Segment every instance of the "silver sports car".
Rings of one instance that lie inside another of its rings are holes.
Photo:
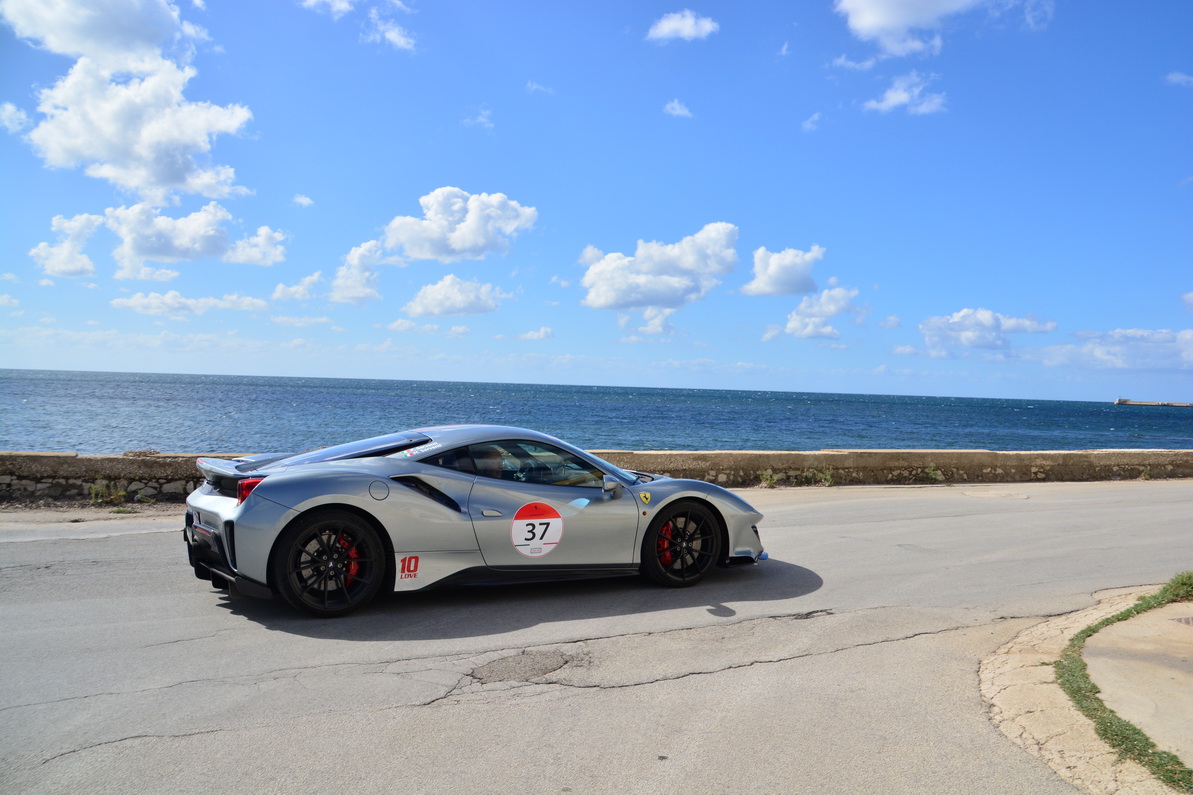
[[[762,515],[735,494],[712,484],[627,471],[550,436],[521,428],[476,425],[422,428],[297,454],[260,455],[232,460],[201,458],[196,462],[206,481],[188,497],[184,532],[189,560],[197,577],[257,597],[278,594],[296,608],[317,616],[340,616],[369,603],[379,592],[416,590],[439,585],[619,575],[638,572],[663,586],[688,586],[700,581],[713,567],[752,563],[766,559],[756,526]]]

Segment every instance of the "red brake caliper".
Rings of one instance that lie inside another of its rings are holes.
[[[658,530],[657,548],[656,551],[659,562],[665,567],[672,565],[673,559],[673,553],[671,549],[672,527],[671,523],[668,522]]]
[[[350,545],[347,539],[341,534],[340,541],[341,547],[347,550],[349,559],[356,559],[360,557],[359,551],[355,545]],[[346,585],[351,585],[355,577],[359,572],[360,563],[356,562],[351,562],[347,567],[347,572]]]

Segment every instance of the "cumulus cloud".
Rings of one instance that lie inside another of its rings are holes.
[[[927,93],[925,89],[934,77],[921,75],[917,72],[913,72],[894,78],[891,85],[879,100],[871,100],[864,103],[863,108],[867,110],[874,110],[885,113],[900,107],[905,107],[908,113],[915,115],[924,115],[943,111],[945,104],[945,93]]]
[[[231,214],[214,201],[197,211],[181,218],[164,217],[158,209],[144,203],[129,207],[109,208],[106,212],[108,227],[120,237],[122,241],[113,254],[120,266],[116,274],[117,279],[145,279],[163,281],[177,277],[178,271],[153,268],[145,265],[146,261],[170,263],[222,256],[229,250],[228,235],[222,224],[231,218]]]
[[[946,355],[951,350],[957,348],[1000,350],[1008,348],[1010,343],[1007,335],[1021,333],[1046,333],[1056,329],[1056,322],[1043,322],[1030,318],[1016,318],[982,308],[974,309],[966,308],[949,316],[931,317],[920,323],[919,328],[931,355]]]
[[[196,70],[163,56],[161,47],[207,36],[198,28],[180,20],[176,7],[162,0],[4,0],[0,13],[20,36],[52,52],[78,58],[67,74],[39,93],[38,111],[43,116],[26,137],[48,166],[56,168],[83,168],[86,174],[139,194],[145,200],[161,205],[179,194],[191,193],[217,198],[240,192],[233,168],[207,162],[214,137],[238,132],[252,116],[247,107],[186,101],[182,93]]]
[[[29,118],[25,111],[17,107],[11,102],[0,103],[0,126],[2,126],[10,133],[19,133],[28,127],[30,123]]]
[[[801,123],[801,129],[805,132],[810,132],[814,131],[818,128],[821,117],[821,112],[815,112]]]
[[[130,76],[123,80],[86,58],[79,60],[64,79],[41,92],[38,109],[45,117],[27,136],[49,166],[65,169],[83,165],[86,174],[140,194],[145,200],[162,205],[173,193],[193,193],[215,198],[245,191],[234,184],[235,174],[231,167],[204,163],[216,134],[238,132],[252,116],[248,109],[238,105],[222,106],[184,101],[182,91],[195,72],[194,68],[183,68],[163,59],[150,59],[130,69]]]
[[[311,207],[315,202],[308,196],[301,194],[296,194],[292,201],[293,205],[304,207]]]
[[[289,237],[285,232],[272,230],[269,226],[260,226],[255,236],[237,241],[221,258],[225,261],[234,263],[267,266],[283,261],[285,257],[285,248],[280,244]]]
[[[9,308],[19,307],[20,301],[7,294],[0,294],[0,307]]]
[[[1189,292],[1182,295],[1181,299],[1185,306],[1188,311],[1193,311],[1193,292]]]
[[[825,249],[814,244],[808,252],[790,248],[777,252],[771,253],[763,246],[754,251],[754,279],[742,287],[741,291],[748,295],[786,295],[813,292],[817,287],[811,276],[813,265],[823,257]]]
[[[581,282],[588,292],[581,303],[592,308],[641,311],[646,322],[643,333],[660,333],[665,330],[668,316],[677,309],[701,298],[721,281],[715,277],[731,272],[737,261],[736,244],[739,229],[730,223],[718,222],[709,224],[695,234],[673,244],[639,241],[634,256],[617,253],[605,254],[590,245],[580,259],[588,267]]]
[[[865,71],[874,67],[877,63],[877,59],[872,57],[864,60],[855,62],[849,59],[844,55],[842,55],[832,61],[832,65],[841,68],[858,71]]]
[[[274,300],[309,300],[312,296],[312,288],[321,279],[322,271],[317,271],[312,274],[301,279],[297,284],[290,287],[280,282],[276,287],[271,297]]]
[[[59,234],[59,241],[55,246],[42,242],[28,253],[41,267],[48,276],[61,277],[81,277],[94,275],[95,269],[92,261],[82,250],[90,237],[103,222],[103,216],[85,214],[81,214],[70,218],[56,216],[51,223],[51,228]]]
[[[550,339],[554,337],[553,329],[549,327],[544,326],[536,331],[527,332],[518,336],[518,339],[523,340],[537,340]]]
[[[433,259],[446,263],[467,259],[482,259],[491,254],[508,252],[512,240],[519,232],[532,228],[537,220],[537,210],[532,207],[524,207],[504,194],[472,194],[455,187],[441,187],[418,199],[423,211],[423,218],[397,216],[387,225],[384,238],[386,249],[401,250],[406,257],[413,259]]]
[[[1193,87],[1193,76],[1180,72],[1173,71],[1169,73],[1166,77],[1167,82],[1174,85],[1185,87]]]
[[[429,316],[482,314],[496,310],[502,300],[512,297],[491,284],[482,284],[475,281],[463,281],[453,274],[449,274],[437,283],[422,287],[413,299],[402,309],[410,316]]]
[[[678,99],[673,99],[664,106],[664,112],[671,116],[691,118],[693,115],[689,109]]]
[[[789,314],[784,330],[791,335],[801,338],[815,338],[836,339],[841,336],[839,331],[828,323],[828,319],[835,316],[859,311],[851,300],[858,295],[858,289],[842,287],[834,287],[823,290],[819,295],[805,297],[794,311]]]
[[[835,10],[846,17],[850,31],[861,40],[876,43],[887,55],[898,56],[921,53],[936,54],[941,49],[941,37],[936,32],[944,18],[970,9],[980,4],[983,0],[913,0],[909,2],[892,2],[888,0],[836,0]]]
[[[196,29],[184,26],[175,7],[165,0],[5,0],[0,5],[0,13],[17,35],[51,52],[76,58],[85,57],[111,68],[127,66],[129,62],[155,55],[160,47]]]
[[[379,299],[381,296],[377,289],[378,280],[374,265],[385,261],[385,256],[379,241],[369,241],[352,249],[345,259],[345,264],[337,269],[329,297],[333,302],[359,304],[365,301]]]
[[[168,317],[176,319],[200,315],[214,309],[220,309],[240,311],[263,312],[268,310],[268,305],[264,300],[232,294],[226,295],[221,298],[201,298],[193,299],[185,298],[176,291],[172,290],[166,293],[137,293],[131,297],[113,299],[110,303],[113,307],[131,310],[142,314]]]
[[[688,9],[682,11],[666,14],[654,23],[646,36],[647,40],[662,41],[668,41],[674,39],[683,39],[689,41],[705,39],[719,29],[719,24],[710,18],[697,16],[694,12]]]

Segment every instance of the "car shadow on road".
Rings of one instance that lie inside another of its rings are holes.
[[[824,581],[812,570],[771,558],[763,564],[715,571],[710,577],[693,587],[676,589],[658,586],[636,576],[589,580],[510,585],[458,587],[387,595],[357,613],[339,619],[319,619],[301,615],[279,599],[259,600],[229,594],[220,603],[231,612],[272,630],[315,638],[370,641],[385,640],[437,640],[498,635],[546,624],[703,607],[709,615],[732,620],[739,614],[731,605],[796,599],[819,590]]]

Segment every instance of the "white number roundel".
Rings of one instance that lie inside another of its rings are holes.
[[[562,537],[564,526],[563,520],[557,510],[545,503],[536,502],[523,505],[516,513],[512,524],[511,537],[515,549],[522,555],[533,558],[545,556],[555,549]]]

